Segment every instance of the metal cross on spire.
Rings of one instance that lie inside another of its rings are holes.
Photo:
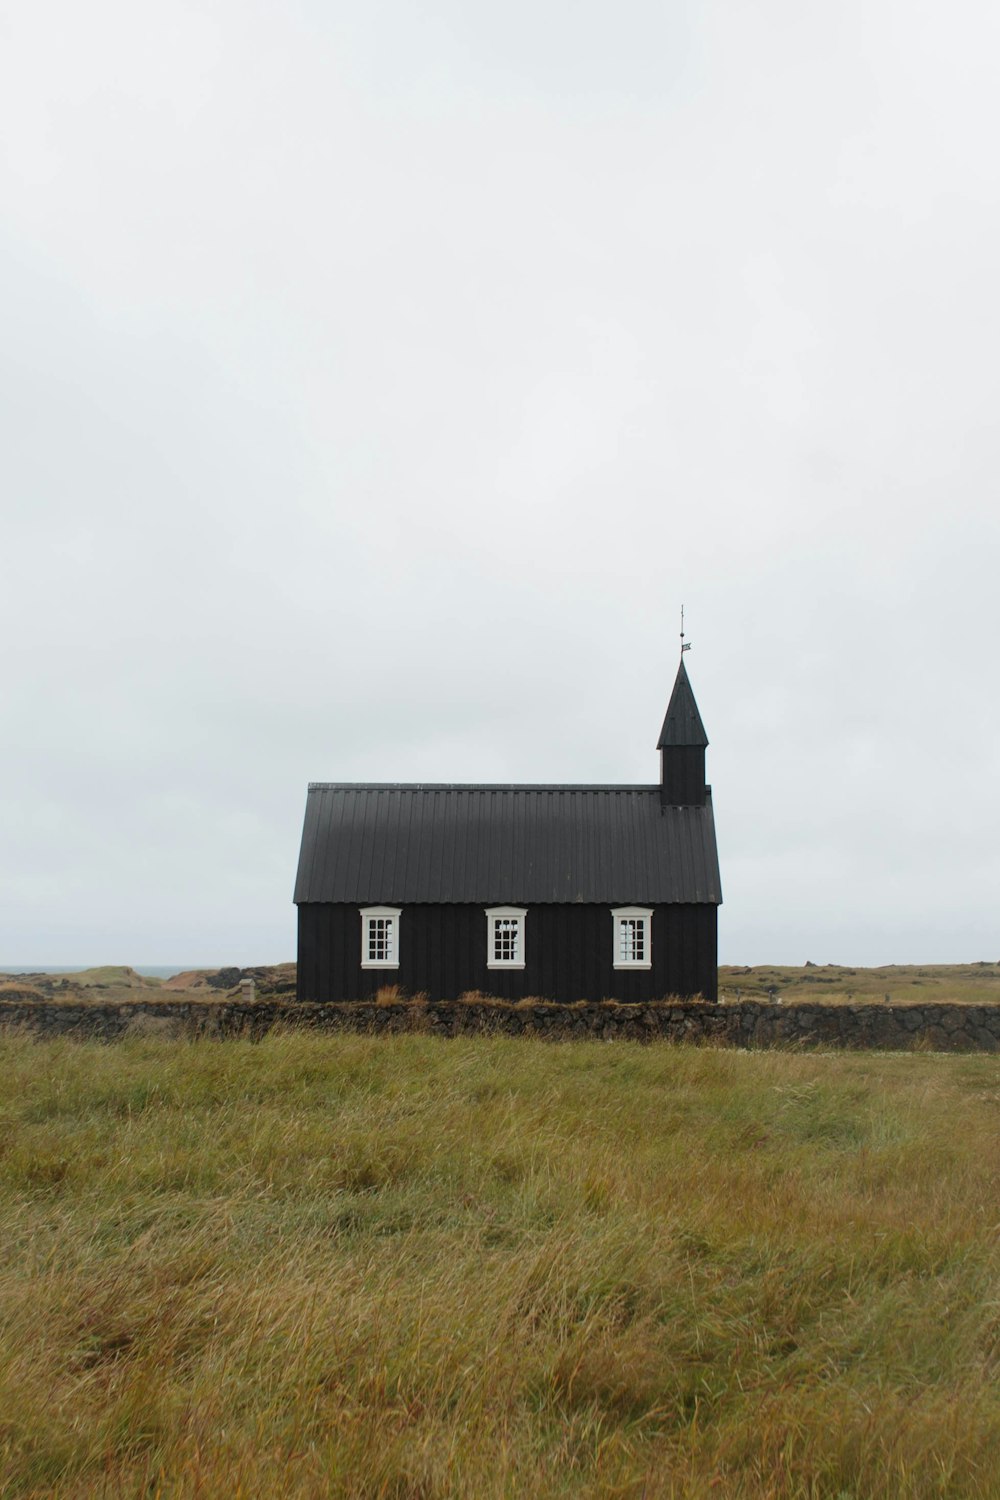
[[[684,618],[684,607],[682,604],[680,612],[680,621],[681,627],[680,631],[681,651],[681,656],[686,651],[691,650],[691,643],[685,641]]]

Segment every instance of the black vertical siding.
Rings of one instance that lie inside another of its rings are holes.
[[[661,799],[664,804],[672,806],[703,806],[706,802],[705,761],[705,750],[702,745],[668,746],[661,749]]]
[[[514,1000],[531,995],[561,1002],[610,998],[633,1003],[672,994],[717,999],[717,911],[714,905],[671,904],[653,907],[651,970],[615,970],[613,966],[613,926],[610,907],[587,904],[528,906],[525,931],[526,966],[522,971],[487,968],[487,919],[482,905],[404,905],[400,921],[400,965],[397,971],[361,969],[361,917],[357,905],[308,903],[298,906],[298,998],[332,1002],[366,998],[383,986],[397,984],[410,993],[424,992],[432,999],[452,999],[472,989]]]

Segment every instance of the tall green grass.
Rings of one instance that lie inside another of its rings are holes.
[[[127,1042],[117,1046],[0,1039],[0,1491],[4,1496],[633,1497],[1000,1497],[1000,1060],[985,1057],[785,1054],[503,1040],[298,1034],[252,1043]]]

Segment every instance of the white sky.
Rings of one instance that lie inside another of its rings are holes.
[[[4,650],[0,763],[0,962],[254,963],[294,957],[292,884],[308,780],[655,781],[656,739],[675,670],[679,603],[688,609],[689,669],[708,732],[724,882],[722,961],[870,963],[1000,958],[1000,702],[998,696],[1000,229],[1000,11],[983,1],[843,0],[838,4],[560,0],[282,0],[0,0],[0,620]]]

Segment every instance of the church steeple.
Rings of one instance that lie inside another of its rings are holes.
[[[661,803],[666,806],[704,805],[706,798],[705,771],[705,751],[708,741],[682,656],[657,745],[661,756]]]

